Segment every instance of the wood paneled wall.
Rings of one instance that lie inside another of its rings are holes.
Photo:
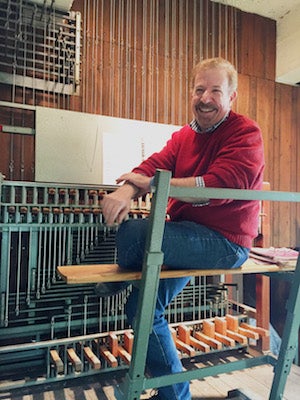
[[[190,0],[186,1],[176,0],[139,0],[117,1],[98,0],[94,1],[75,1],[73,7],[81,10],[82,14],[88,16],[84,21],[84,35],[83,42],[86,44],[83,49],[82,110],[106,115],[176,124],[183,124],[190,118],[189,95],[189,75],[192,68],[200,59],[218,55],[225,57],[236,63],[237,49],[236,35],[237,21],[237,13],[235,9],[208,1]]]
[[[263,131],[266,159],[265,180],[270,181],[273,190],[300,191],[300,186],[298,154],[300,149],[300,88],[275,83],[276,35],[276,25],[275,21],[206,0],[75,0],[72,9],[81,11],[83,33],[81,90],[79,96],[68,97],[46,94],[35,95],[34,104],[27,89],[25,97],[21,89],[0,85],[0,100],[20,102],[26,100],[26,104],[40,105],[98,114],[176,124],[184,124],[191,119],[189,100],[189,74],[194,64],[202,58],[221,55],[236,64],[239,74],[239,93],[234,109],[258,121]],[[9,180],[34,180],[34,136],[0,133],[0,170]],[[292,204],[273,204],[272,209],[272,246],[296,246],[299,240],[300,207]],[[25,126],[34,126],[34,119],[31,112],[23,111],[18,114],[14,110],[0,107],[0,124],[16,124],[17,119]]]

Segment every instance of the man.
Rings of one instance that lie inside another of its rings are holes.
[[[102,207],[106,223],[110,225],[116,222],[120,224],[117,237],[118,261],[121,267],[132,269],[141,269],[147,228],[147,220],[129,220],[123,222],[130,208],[130,199],[142,195],[150,190],[152,176],[158,168],[172,171],[171,185],[177,186],[252,189],[261,189],[264,165],[263,145],[261,131],[257,124],[246,117],[232,111],[231,107],[237,96],[237,73],[232,64],[220,57],[201,61],[194,69],[192,76],[191,104],[194,120],[173,134],[161,152],[155,153],[133,170],[117,179],[117,183],[125,183],[114,192],[104,197]],[[259,205],[258,201],[212,200],[193,203],[170,199],[168,207],[170,221],[166,223],[162,248],[164,255],[164,264],[170,268],[218,269],[239,267],[247,259],[253,238],[257,236]],[[165,308],[188,282],[190,278],[160,280],[153,330],[150,336],[147,357],[147,366],[154,376],[182,371],[182,367],[164,315]],[[166,400],[187,400],[191,398],[188,382],[160,388],[154,398]],[[135,315],[138,291],[135,287],[126,304],[128,319],[132,323]]]

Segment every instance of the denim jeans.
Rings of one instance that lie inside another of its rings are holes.
[[[239,267],[248,257],[249,250],[231,242],[222,235],[204,226],[188,221],[180,222],[166,222],[162,246],[164,257],[163,264],[173,269],[227,269]],[[147,366],[154,377],[182,371],[182,365],[164,315],[165,309],[172,300],[186,285],[190,281],[189,277],[166,279],[160,280],[152,333],[150,335],[147,356]],[[124,221],[119,228],[116,239],[118,254],[118,262],[122,268],[141,270],[148,224],[146,219]],[[159,388],[160,398],[167,400],[187,400],[191,399],[188,381],[182,383]],[[135,286],[126,303],[126,311],[129,322],[133,325],[138,301],[138,290]]]

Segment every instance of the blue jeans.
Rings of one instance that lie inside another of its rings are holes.
[[[236,268],[245,262],[248,257],[249,250],[233,243],[217,232],[195,223],[187,221],[180,222],[166,222],[162,246],[164,256],[163,264],[173,269],[225,269]],[[186,285],[190,281],[189,276],[184,278],[164,279],[160,281],[152,333],[150,335],[147,356],[147,366],[154,377],[182,371],[182,365],[164,315],[165,309],[172,300]],[[148,224],[146,219],[124,221],[119,228],[116,239],[118,252],[118,262],[122,268],[141,270]],[[190,400],[191,398],[188,381],[182,383],[159,388],[160,398],[167,400]],[[133,324],[138,300],[138,290],[135,286],[126,304],[126,311],[129,323]]]

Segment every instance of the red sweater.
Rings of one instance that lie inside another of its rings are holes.
[[[171,171],[173,177],[177,178],[195,176],[202,176],[206,187],[225,188],[252,189],[260,190],[262,186],[264,164],[263,143],[260,128],[255,122],[243,116],[231,111],[227,119],[213,133],[195,133],[188,124],[175,133],[160,152],[155,153],[133,170],[148,176],[152,176],[157,168]],[[206,226],[217,231],[233,242],[250,249],[253,239],[258,235],[259,201],[217,200],[210,200],[209,204],[202,207],[172,199],[169,200],[168,213],[173,221],[189,220]]]

